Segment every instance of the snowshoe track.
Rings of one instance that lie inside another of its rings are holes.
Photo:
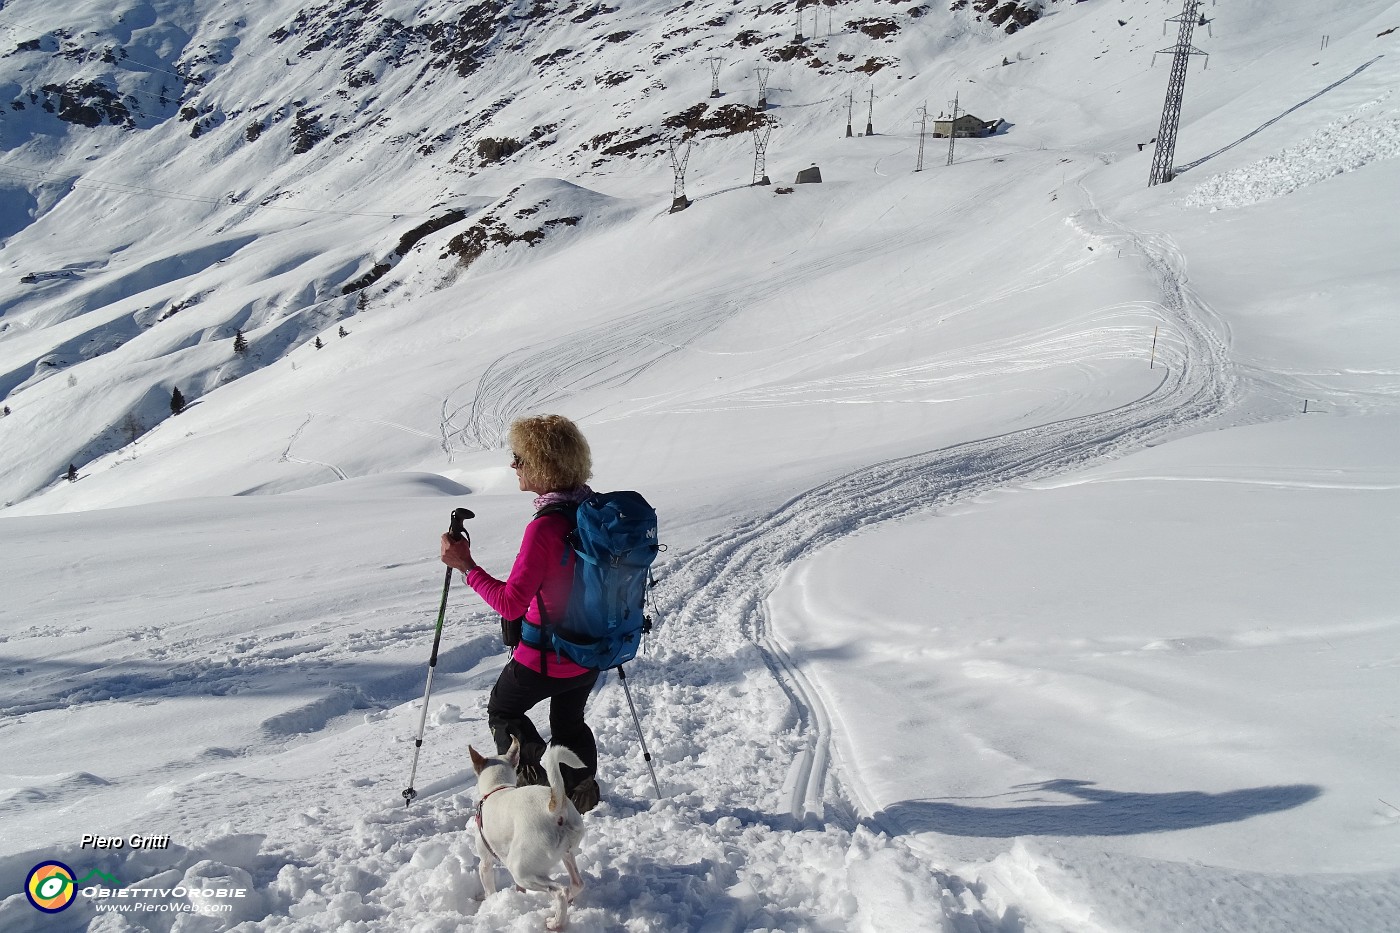
[[[1179,333],[1182,344],[1165,355],[1162,381],[1147,395],[1119,407],[874,464],[800,494],[770,514],[756,518],[676,559],[658,597],[666,627],[685,630],[656,640],[670,656],[638,673],[660,668],[658,676],[684,680],[693,667],[698,674],[708,658],[756,656],[775,680],[774,689],[791,708],[794,723],[766,749],[746,748],[743,738],[714,734],[703,720],[727,721],[743,711],[696,708],[684,731],[707,739],[706,752],[749,774],[771,774],[762,787],[722,789],[728,806],[738,811],[766,798],[782,815],[774,826],[852,833],[866,827],[882,831],[906,850],[915,851],[863,793],[857,775],[834,764],[831,719],[818,688],[807,679],[770,631],[764,605],[786,566],[813,551],[864,528],[938,510],[996,488],[1053,477],[1122,454],[1216,416],[1228,407],[1236,384],[1216,317],[1188,286],[1182,256],[1168,239],[1137,234],[1108,221],[1092,206],[1077,219],[1141,254],[1157,279],[1165,321]],[[1013,914],[984,905],[977,887],[925,863],[926,879],[936,883],[948,929],[984,931],[1021,928]],[[663,766],[663,780],[702,784],[704,780]],[[779,785],[770,777],[777,761],[790,762]],[[735,671],[709,672],[707,679],[735,675]]]

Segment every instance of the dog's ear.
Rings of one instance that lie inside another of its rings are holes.
[[[486,759],[477,752],[474,748],[469,745],[469,751],[470,757],[474,771],[479,775],[486,766]]]
[[[520,744],[517,737],[512,737],[511,745],[505,756],[507,763],[513,768],[518,767],[520,756]]]

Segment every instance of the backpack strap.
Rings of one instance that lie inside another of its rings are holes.
[[[540,653],[541,674],[547,676],[547,654],[554,645],[549,627],[551,624],[543,602],[542,589],[535,593],[534,602],[537,606],[541,624],[536,624],[522,617],[522,641],[527,645],[537,649]],[[539,510],[535,515],[535,519],[554,514],[562,514],[569,518],[571,525],[576,523],[577,503],[552,503]],[[569,546],[567,536],[565,551],[560,561],[561,565],[567,562],[569,552],[574,550]]]
[[[540,674],[548,677],[547,666],[548,649],[552,640],[548,628],[548,619],[544,607],[542,596],[542,591],[537,591],[535,599],[541,621],[541,625],[536,625],[526,620],[522,620],[522,637],[525,629],[531,630],[539,639],[538,649],[540,657]]]
[[[534,517],[536,519],[552,514],[563,514],[568,516],[572,524],[576,519],[576,515],[579,505],[578,503],[557,502],[545,506],[537,512]]]

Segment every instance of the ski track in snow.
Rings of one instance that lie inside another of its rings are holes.
[[[841,827],[832,844],[848,845],[845,833],[864,823],[903,845],[903,828],[880,814],[876,804],[866,798],[855,772],[837,765],[830,714],[819,691],[768,628],[763,603],[785,567],[814,550],[864,528],[934,510],[1008,484],[1020,484],[1076,470],[1222,412],[1233,393],[1233,380],[1224,340],[1205,324],[1218,324],[1210,310],[1189,290],[1180,254],[1167,239],[1135,233],[1112,223],[1092,208],[1080,218],[1140,251],[1159,282],[1164,312],[1186,341],[1185,353],[1150,394],[1120,407],[873,465],[799,495],[770,515],[759,517],[673,561],[677,568],[661,587],[665,625],[685,628],[685,638],[660,637],[662,645],[692,645],[693,655],[667,658],[666,668],[721,655],[735,646],[715,641],[741,631],[752,643],[795,711],[798,729],[784,737],[782,749],[751,749],[741,741],[707,750],[741,773],[762,773],[787,756],[791,762],[777,802],[792,827]],[[924,866],[936,886],[949,930],[1019,929],[1001,905],[982,905],[976,898],[986,892],[934,866]],[[680,728],[683,733],[706,734],[705,721],[745,715],[738,709],[716,717],[710,707]],[[740,786],[725,791],[743,798],[750,789]],[[727,802],[728,807],[743,808],[742,798]]]
[[[334,465],[317,460],[305,459],[293,456],[291,451],[306,429],[311,424],[315,417],[315,413],[310,413],[290,438],[281,458],[282,461],[307,465],[314,465],[323,467],[329,470],[341,481],[348,479],[345,473]]]

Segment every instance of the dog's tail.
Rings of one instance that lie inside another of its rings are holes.
[[[560,768],[561,763],[580,770],[586,767],[580,758],[571,750],[565,746],[551,745],[543,756],[541,762],[547,776],[551,793],[548,807],[551,812],[557,810],[567,798],[564,781]]]

